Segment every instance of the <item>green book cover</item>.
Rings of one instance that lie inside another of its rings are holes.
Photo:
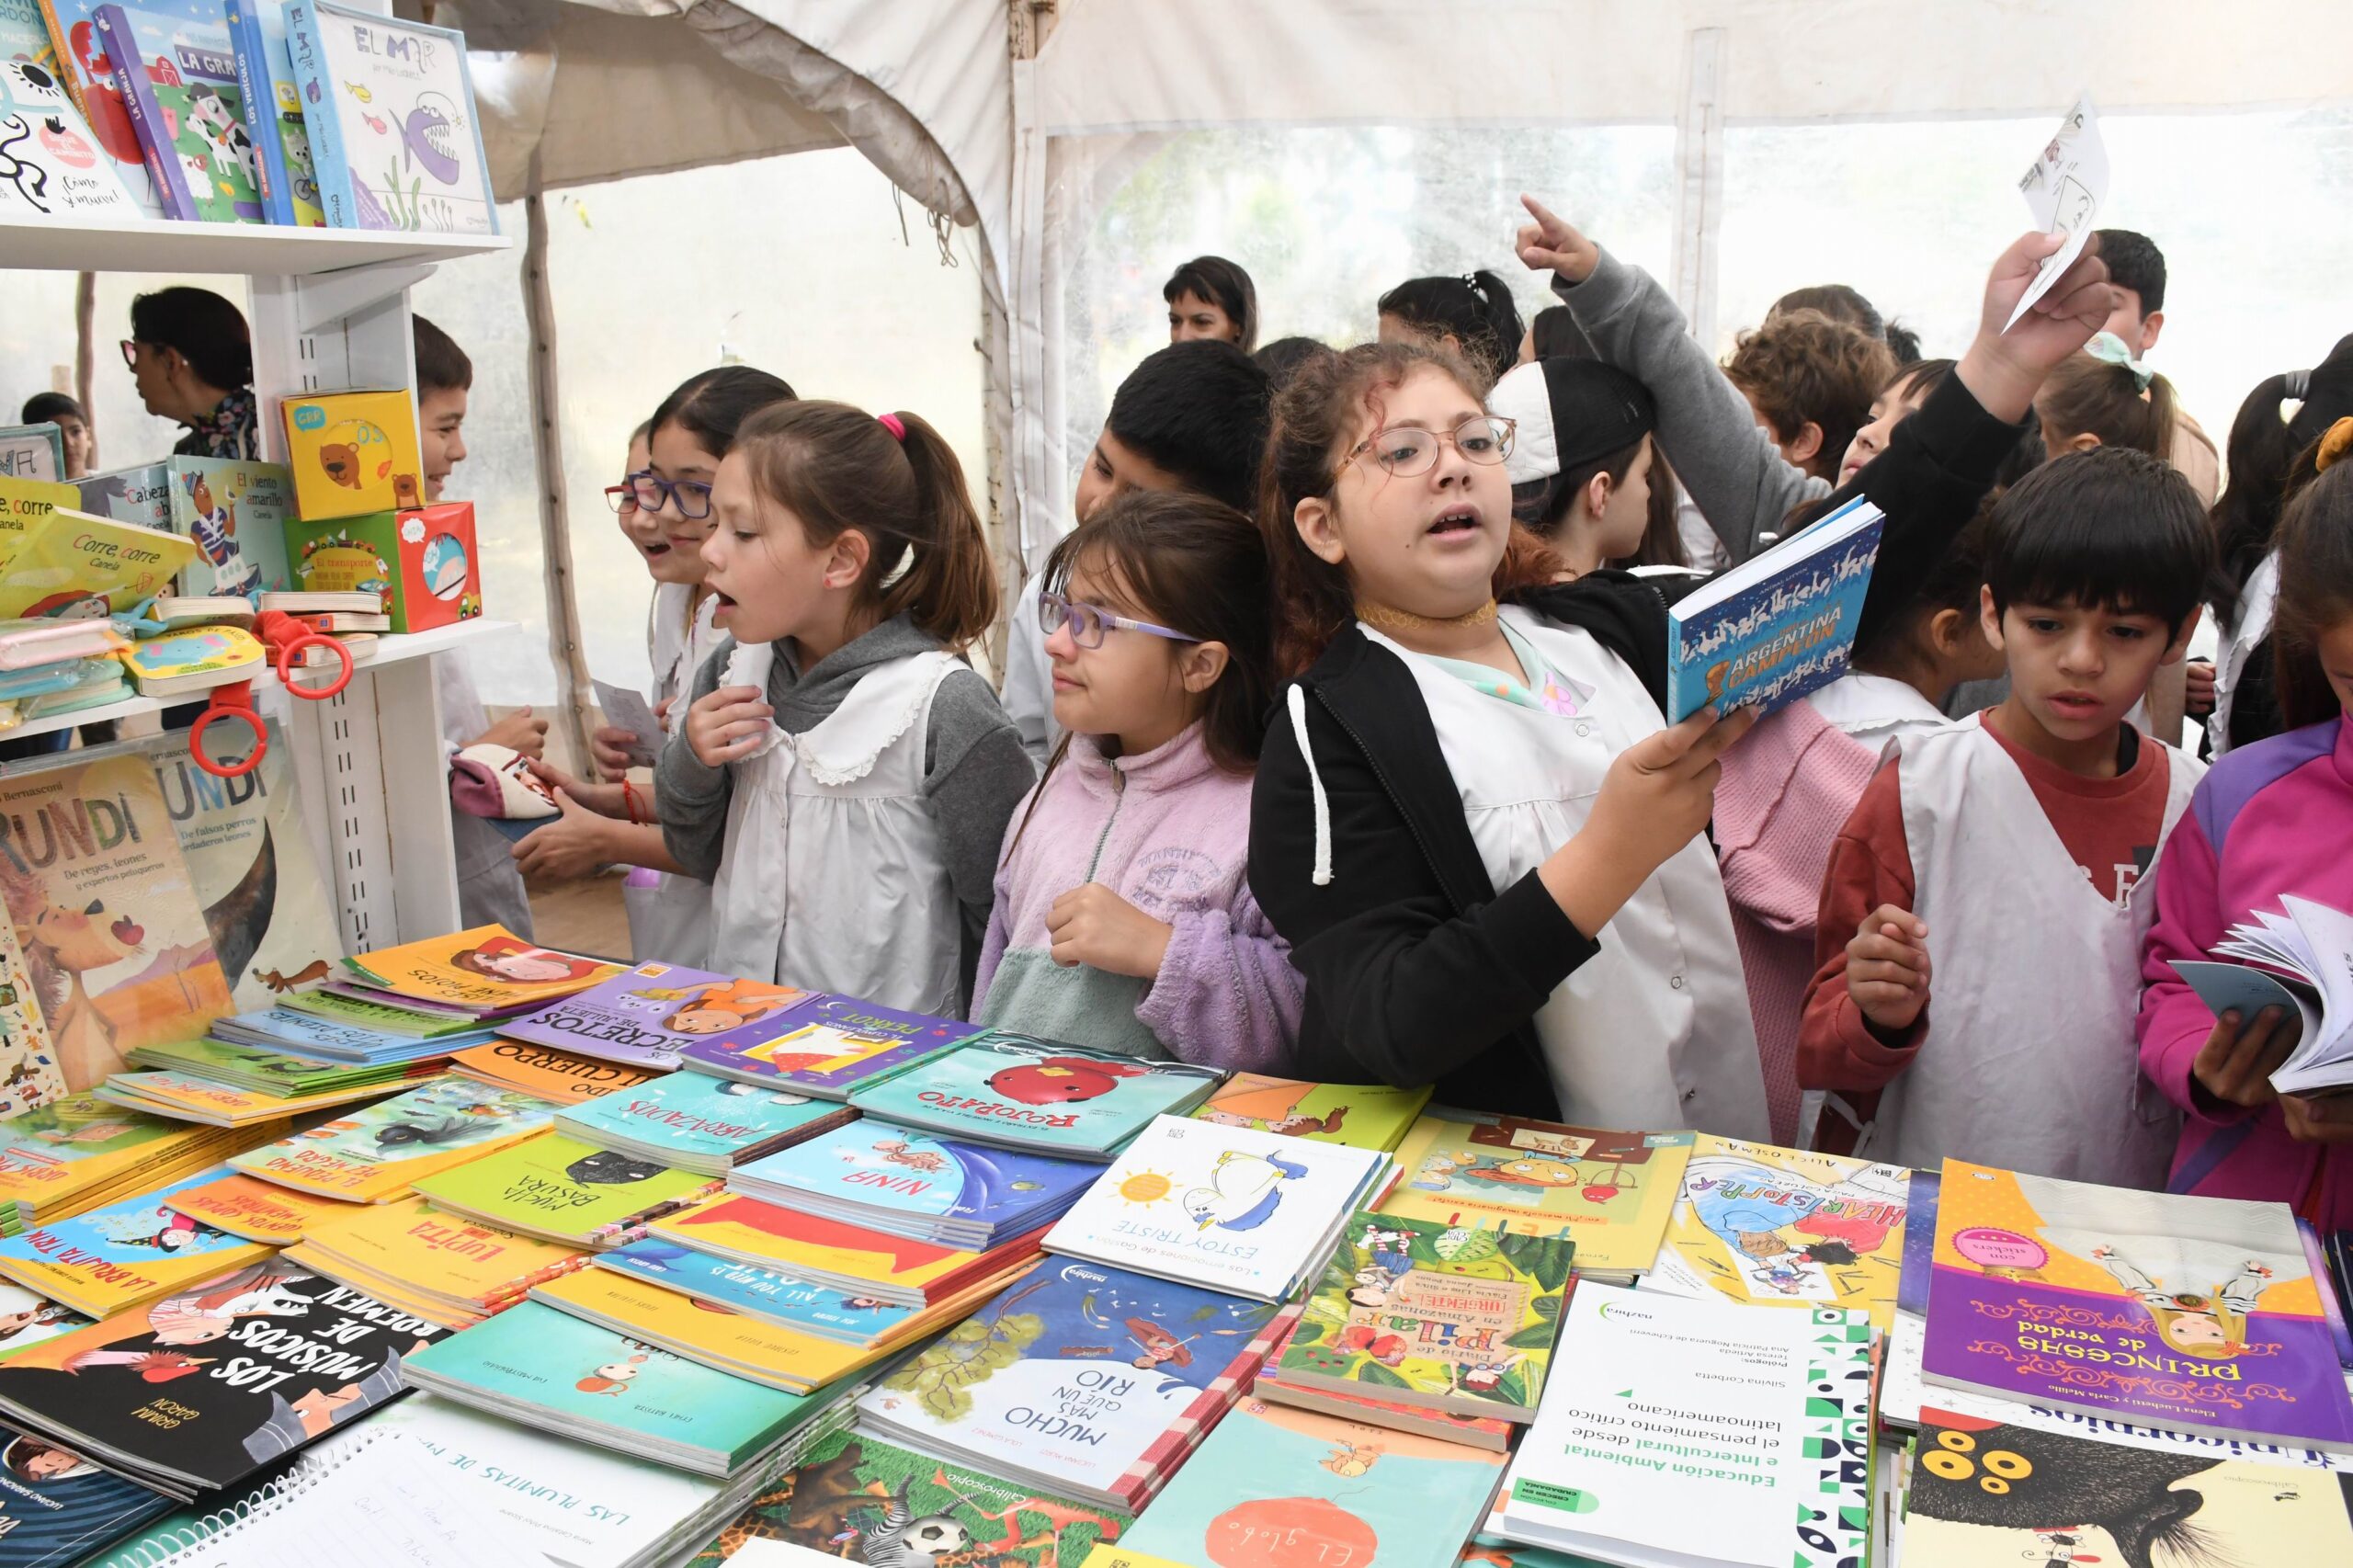
[[[686,1207],[723,1187],[721,1178],[671,1168],[609,1151],[551,1131],[415,1182],[416,1191],[441,1206],[507,1229],[582,1245],[610,1246],[631,1240],[646,1222]]]
[[[1450,1225],[1363,1210],[1350,1218],[1279,1364],[1283,1381],[1472,1416],[1531,1420],[1553,1349],[1575,1247],[1564,1238],[1512,1233],[1507,1228]]]
[[[396,1086],[413,1069],[406,1063],[375,1066],[350,1066],[206,1040],[146,1044],[131,1051],[129,1061],[133,1067],[179,1072],[277,1097],[296,1097],[381,1083]]]
[[[483,1026],[473,1018],[443,1017],[371,1002],[320,989],[277,996],[275,1006],[366,1028],[418,1039],[438,1039],[454,1035],[483,1033]]]
[[[1408,1089],[1381,1085],[1360,1085],[1312,1083],[1243,1072],[1233,1076],[1191,1114],[1197,1119],[1393,1153],[1432,1095],[1430,1085]]]

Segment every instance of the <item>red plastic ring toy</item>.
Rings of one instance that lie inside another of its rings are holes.
[[[193,724],[188,736],[189,756],[199,768],[214,777],[233,779],[251,772],[260,765],[267,747],[267,733],[256,712],[248,705],[215,703],[207,707]],[[226,764],[217,763],[206,754],[202,744],[204,733],[216,721],[229,716],[243,721],[253,733],[254,744],[249,755],[237,762]]]
[[[280,643],[276,667],[281,685],[293,696],[308,700],[324,701],[340,694],[347,686],[354,674],[354,662],[347,646],[335,638],[314,632],[306,632]],[[340,659],[342,667],[338,676],[325,687],[313,687],[298,684],[292,677],[292,661],[296,654],[313,644],[331,648]]]

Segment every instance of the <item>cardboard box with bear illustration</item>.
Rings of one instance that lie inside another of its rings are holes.
[[[339,392],[286,398],[282,406],[298,516],[311,523],[423,506],[426,499],[414,402],[407,392],[395,390]]]
[[[286,526],[287,551],[298,592],[377,592],[395,634],[421,631],[480,616],[483,608],[472,503],[447,503],[416,509],[319,521],[289,520]]]

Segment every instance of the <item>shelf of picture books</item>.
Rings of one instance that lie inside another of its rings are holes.
[[[1589,1129],[1431,1105],[1427,1090],[1307,1083],[1114,1055],[791,984],[551,951],[491,926],[347,957],[272,778],[245,792],[207,788],[166,742],[24,778],[0,804],[0,1566],[304,1563],[355,1515],[386,1521],[368,1562],[619,1568],[852,1562],[895,1568],[1974,1568],[2009,1562],[2353,1562],[2345,1238],[2315,1236],[2285,1206],[2121,1192],[1952,1161],[1923,1172],[1670,1129]]]
[[[388,4],[294,0],[0,0],[0,141],[10,152],[0,178],[0,263],[20,267],[306,274],[386,262],[434,260],[502,247],[462,34],[392,17]]]

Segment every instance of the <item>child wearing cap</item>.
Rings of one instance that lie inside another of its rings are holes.
[[[1517,437],[1505,466],[1513,488],[1514,517],[1547,542],[1563,561],[1566,577],[1582,576],[1635,554],[1649,526],[1657,405],[1649,390],[1629,373],[1598,361],[1552,358],[1518,366],[1497,381],[1488,401],[1491,413],[1517,421]]]

